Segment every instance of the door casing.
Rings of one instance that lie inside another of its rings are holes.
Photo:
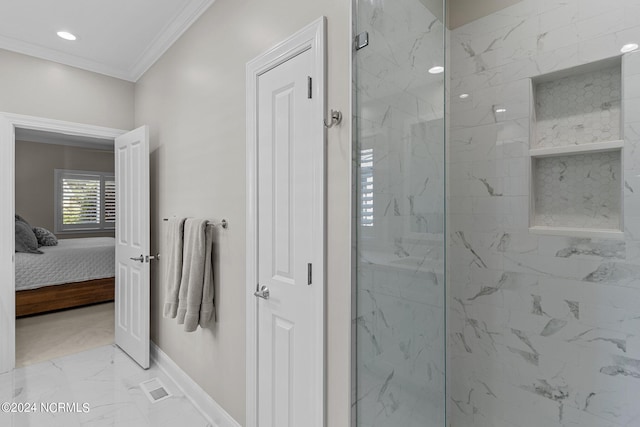
[[[15,278],[14,260],[15,242],[14,236],[15,188],[15,128],[52,132],[76,136],[105,139],[113,139],[127,132],[123,130],[31,116],[0,112],[0,288],[0,373],[8,372],[15,367]]]
[[[257,103],[257,84],[259,76],[303,52],[309,50],[313,50],[316,77],[312,85],[313,97],[319,100],[313,115],[317,120],[312,131],[314,157],[319,160],[314,175],[322,177],[312,191],[317,192],[320,213],[313,224],[314,238],[321,245],[314,263],[314,299],[317,308],[316,313],[322,319],[316,319],[319,330],[315,334],[318,338],[316,345],[322,354],[315,366],[309,366],[309,372],[322,387],[322,396],[317,413],[321,414],[321,419],[312,421],[311,426],[325,426],[326,378],[325,296],[326,292],[325,276],[326,256],[326,197],[324,172],[326,165],[326,130],[322,121],[326,118],[326,17],[321,17],[312,23],[248,63],[246,70],[246,129],[247,133],[246,146],[247,201],[246,248],[246,427],[258,427],[258,380],[257,299],[254,295],[258,281],[257,203],[258,189],[257,174],[258,152]]]

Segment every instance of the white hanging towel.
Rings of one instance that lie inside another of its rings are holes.
[[[178,300],[183,264],[183,244],[184,228],[185,218],[172,218],[168,220],[167,229],[167,239],[166,243],[167,247],[167,252],[166,261],[162,260],[166,263],[165,278],[165,293],[164,317],[169,318],[176,318],[178,307]]]
[[[182,276],[180,283],[177,318],[179,324],[184,324],[185,331],[192,332],[196,330],[198,325],[204,327],[209,321],[213,314],[213,300],[214,296],[212,264],[212,256],[213,236],[211,227],[207,227],[208,220],[196,219],[187,219],[184,228],[184,246]]]

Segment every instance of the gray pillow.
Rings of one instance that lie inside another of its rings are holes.
[[[28,221],[19,215],[17,214],[15,214],[15,221],[20,221],[26,223],[28,225],[29,225]]]
[[[58,240],[56,236],[50,231],[42,227],[33,227],[33,231],[36,237],[39,246],[54,246],[58,245]]]
[[[44,253],[38,250],[38,242],[36,237],[31,227],[25,222],[15,220],[15,252],[20,252],[38,254]]]

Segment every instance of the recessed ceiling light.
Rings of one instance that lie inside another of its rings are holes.
[[[468,98],[470,95],[466,93],[462,93],[464,94],[460,94],[459,97],[459,98],[464,99]]]
[[[69,32],[65,31],[60,31],[56,34],[61,38],[71,41],[75,41],[77,38],[75,35]]]
[[[623,53],[626,53],[634,51],[638,49],[639,45],[635,43],[628,43],[630,44],[626,44],[622,47],[620,51]]]
[[[498,108],[494,111],[497,113],[505,113],[507,110],[504,108]]]
[[[444,72],[444,67],[440,66],[434,66],[428,70],[429,73],[434,74],[439,74],[443,72]]]

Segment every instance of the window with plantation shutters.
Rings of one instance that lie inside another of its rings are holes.
[[[55,232],[85,232],[115,229],[115,219],[116,187],[113,173],[56,169],[55,174],[55,211],[56,215]]]
[[[373,168],[373,148],[362,149],[360,153],[360,184],[361,188],[360,203],[360,226],[373,227],[374,223],[374,197]]]
[[[109,177],[105,179],[104,201],[105,200],[104,220],[106,224],[115,227],[116,203],[116,188],[115,181],[113,177]]]

